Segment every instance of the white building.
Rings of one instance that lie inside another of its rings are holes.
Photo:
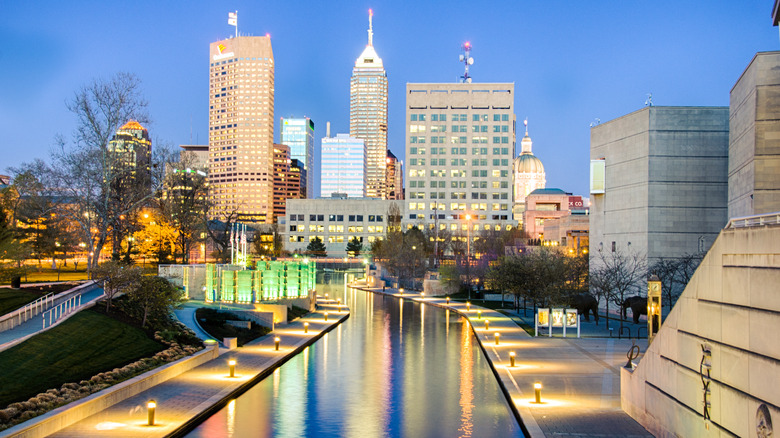
[[[350,197],[366,197],[366,146],[364,141],[345,134],[338,134],[334,137],[326,137],[322,139],[320,192],[322,196],[330,196],[335,193],[344,194]]]
[[[525,127],[525,135],[521,141],[521,151],[514,161],[513,181],[514,189],[513,195],[514,199],[513,211],[515,219],[521,222],[525,208],[525,198],[532,192],[537,189],[544,189],[546,184],[546,176],[543,164],[540,159],[533,155],[532,150],[532,141],[528,134],[527,119],[524,123]]]

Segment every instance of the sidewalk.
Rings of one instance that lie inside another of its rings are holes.
[[[87,304],[103,296],[103,288],[96,288],[81,294],[81,305],[73,309],[71,313],[64,315],[56,322],[52,325],[49,324],[49,312],[48,310],[27,320],[14,328],[0,332],[0,352],[20,343],[34,335],[49,329],[76,313],[85,308]],[[60,304],[63,300],[55,300],[55,307]],[[46,328],[42,326],[46,317]],[[60,293],[63,294],[67,293],[67,291]]]
[[[404,298],[453,310],[469,318],[473,329],[505,392],[512,401],[511,405],[531,437],[586,437],[590,436],[609,437],[648,437],[653,436],[620,408],[620,368],[626,364],[626,353],[632,345],[632,340],[612,338],[595,338],[583,339],[565,338],[531,337],[506,315],[493,310],[472,305],[468,311],[466,303],[452,301],[448,304],[443,297],[423,297],[417,292],[404,291],[403,296],[394,289],[387,288],[385,294]],[[542,383],[541,404],[535,403],[534,382]],[[369,289],[358,284],[353,286],[382,295],[382,289]],[[516,353],[515,367],[510,366],[509,352]],[[639,341],[640,349],[644,350],[646,342]],[[499,345],[495,340],[495,333],[499,333]],[[485,320],[489,320],[489,329],[485,329]]]
[[[117,437],[164,437],[187,425],[191,425],[201,418],[206,418],[221,407],[229,400],[253,385],[308,345],[314,342],[349,316],[349,309],[342,305],[339,313],[335,301],[318,299],[319,310],[235,350],[220,349],[219,357],[141,393],[118,403],[107,409],[69,426],[52,435],[56,437],[82,437],[86,436]],[[146,405],[149,400],[155,400],[157,405],[154,426],[148,426]],[[230,378],[228,374],[228,362],[231,358],[236,360],[236,377]],[[274,339],[277,335],[280,339],[280,347],[277,352],[274,347]],[[309,322],[309,333],[304,333],[303,322]],[[326,310],[329,314],[329,320],[325,322],[323,314]]]

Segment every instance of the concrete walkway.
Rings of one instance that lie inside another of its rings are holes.
[[[102,288],[94,288],[81,294],[80,306],[74,308],[67,315],[63,314],[54,324],[50,324],[51,315],[49,310],[35,316],[15,327],[11,329],[0,332],[0,352],[10,348],[39,333],[49,329],[65,320],[69,317],[90,305],[102,296],[104,292]],[[55,298],[55,307],[63,301]],[[47,320],[44,329],[44,318]],[[67,294],[66,291],[58,295]]]
[[[163,437],[208,417],[230,400],[269,374],[275,369],[349,316],[349,311],[344,305],[339,312],[335,301],[318,299],[319,310],[297,320],[289,325],[278,328],[272,333],[235,350],[226,350],[218,358],[114,405],[110,408],[71,425],[52,435],[56,437]],[[154,426],[147,426],[147,401],[154,399],[157,404]],[[231,358],[236,360],[236,377],[230,378],[228,374],[228,362]],[[277,335],[280,339],[280,347],[277,352],[274,347],[274,339]],[[329,321],[324,320],[323,312],[329,312]],[[309,324],[308,333],[304,333],[304,322]]]
[[[425,297],[417,292],[405,291],[402,296],[397,290],[388,288],[385,294],[408,299],[453,310],[467,317],[511,403],[531,437],[645,437],[653,436],[620,408],[620,368],[627,363],[626,353],[632,345],[632,340],[612,338],[593,338],[589,339],[534,337],[530,336],[506,315],[489,309],[454,301],[447,303],[443,297]],[[541,397],[542,403],[535,403],[534,382],[542,383]],[[358,283],[352,286],[382,295],[382,289],[368,288]],[[510,351],[515,353],[515,367],[510,366]],[[643,352],[647,341],[639,341]],[[499,333],[499,342],[497,346],[495,333]],[[489,328],[485,329],[485,320],[489,320]]]

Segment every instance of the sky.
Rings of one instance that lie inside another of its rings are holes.
[[[20,1],[0,0],[0,84],[0,172],[37,158],[47,160],[58,133],[70,138],[77,121],[64,105],[80,87],[97,78],[107,78],[118,72],[132,72],[141,80],[152,120],[147,127],[155,143],[206,144],[208,137],[208,79],[209,43],[231,36],[235,29],[227,23],[228,12],[237,10],[241,35],[271,35],[275,64],[275,118],[309,116],[315,123],[315,162],[328,120],[334,133],[349,133],[349,82],[353,64],[367,43],[368,9],[374,10],[374,47],[384,63],[389,81],[388,148],[404,161],[405,85],[418,82],[455,82],[464,70],[458,59],[463,42],[470,41],[475,62],[469,71],[475,82],[514,82],[519,141],[522,136],[522,120],[527,118],[534,154],[542,160],[547,174],[547,185],[580,195],[588,195],[590,125],[598,120],[603,123],[642,108],[650,92],[655,106],[729,106],[729,92],[756,52],[780,49],[779,29],[771,25],[772,0],[665,0],[543,1],[379,0],[217,1]]]

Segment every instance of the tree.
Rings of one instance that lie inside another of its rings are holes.
[[[137,288],[143,276],[141,268],[125,265],[115,261],[109,261],[100,265],[93,270],[94,278],[103,279],[103,287],[106,298],[106,311],[108,311],[115,296],[119,294],[129,293]]]
[[[235,210],[227,214],[220,220],[215,219],[206,221],[206,231],[209,239],[214,243],[215,249],[213,255],[220,263],[231,263],[230,256],[231,258],[230,247],[231,231],[235,223],[237,223],[238,212]],[[204,212],[204,218],[208,216],[208,212]]]
[[[167,280],[158,276],[151,277],[142,277],[136,287],[128,293],[128,303],[131,308],[136,308],[142,320],[141,326],[145,327],[148,319],[159,321],[164,321],[171,312],[182,300],[182,292],[173,285]]]
[[[606,327],[609,328],[609,302],[615,303],[621,310],[623,303],[630,293],[634,293],[640,296],[645,286],[640,282],[645,278],[647,271],[645,256],[633,252],[625,253],[618,249],[610,252],[599,251],[596,261],[590,272],[590,286],[596,298],[605,298],[607,318]],[[621,329],[623,325],[623,317],[620,321]]]
[[[176,228],[170,223],[165,215],[158,211],[152,211],[147,214],[151,216],[141,229],[133,234],[133,240],[140,253],[149,258],[156,259],[158,264],[165,263],[170,263],[175,253],[176,244],[178,240],[178,233]]]
[[[5,283],[11,281],[14,277],[18,277],[24,274],[25,269],[21,262],[28,254],[27,248],[16,237],[5,209],[0,208],[0,282]]]
[[[270,227],[270,232],[259,229],[255,231],[252,242],[253,253],[259,256],[274,257],[280,257],[284,252],[284,246],[281,233],[280,234],[278,224],[272,224]]]
[[[78,90],[66,106],[75,115],[77,120],[71,144],[59,137],[57,149],[53,154],[50,172],[54,182],[54,189],[68,200],[68,206],[60,211],[79,225],[80,240],[85,243],[87,253],[95,255],[88,258],[88,269],[96,268],[98,256],[113,233],[115,245],[119,242],[125,229],[124,217],[142,206],[152,195],[161,178],[161,172],[164,167],[158,164],[155,159],[156,154],[152,156],[152,187],[122,183],[128,178],[129,169],[122,165],[122,157],[110,150],[109,143],[120,127],[132,119],[143,123],[147,121],[146,111],[147,103],[142,97],[140,81],[133,74],[119,73],[108,79],[96,79]]]
[[[163,215],[168,223],[176,230],[177,244],[184,264],[189,263],[189,254],[193,244],[199,241],[201,233],[204,233],[205,226],[204,215],[208,208],[208,187],[205,169],[198,169],[195,154],[191,152],[184,152],[178,162],[171,163],[163,181],[163,193],[157,202]]]
[[[308,254],[314,257],[327,257],[327,249],[322,240],[319,236],[315,236],[308,245],[306,250]]]
[[[361,241],[355,236],[347,243],[346,247],[346,251],[350,256],[354,257],[358,257],[362,251],[363,245]]]

